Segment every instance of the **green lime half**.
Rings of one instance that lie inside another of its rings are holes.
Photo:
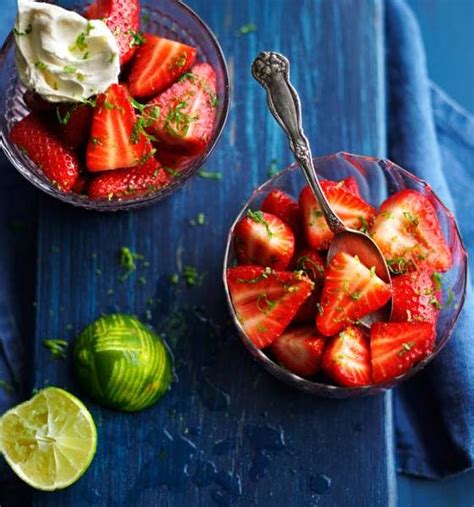
[[[9,465],[20,478],[34,488],[49,491],[66,488],[77,481],[88,468],[96,452],[97,433],[93,418],[83,403],[70,393],[56,387],[48,387],[39,392],[30,400],[21,404],[5,413],[0,420],[0,449]]]
[[[73,356],[76,375],[83,389],[98,402],[108,407],[126,411],[136,411],[141,410],[153,404],[169,390],[173,375],[171,355],[160,337],[134,317],[121,314],[112,314],[100,318],[85,329],[75,341]]]

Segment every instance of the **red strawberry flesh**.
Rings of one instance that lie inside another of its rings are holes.
[[[415,364],[430,354],[433,348],[435,339],[435,332],[432,325],[426,322],[395,322],[383,323],[379,322],[372,325],[371,330],[371,348],[373,379],[374,383],[380,383],[388,381],[406,372]]]
[[[253,211],[249,210],[247,215],[235,226],[234,233],[234,246],[237,257],[241,264],[256,264],[264,267],[268,266],[274,269],[281,270],[285,270],[288,266],[293,256],[294,250],[294,236],[289,226],[277,217],[268,213],[260,211]]]
[[[319,335],[314,326],[301,326],[288,329],[271,344],[271,350],[276,359],[283,367],[296,374],[303,377],[309,377],[315,375],[320,369],[323,352],[327,340]]]
[[[332,336],[348,325],[384,306],[391,297],[391,290],[390,285],[386,283],[377,276],[374,269],[366,266],[357,258],[340,251],[331,261],[327,269],[321,300],[321,307],[316,319],[318,329],[324,336]]]
[[[257,266],[238,266],[227,269],[227,281],[234,309],[241,324],[248,338],[260,349],[269,345],[280,336],[291,321],[299,307],[310,294],[314,284],[304,275],[299,273],[279,272]]]
[[[354,326],[349,326],[341,331],[338,336],[331,339],[324,353],[322,363],[322,368],[325,374],[338,385],[348,387],[355,387],[369,385],[372,380],[371,375],[370,350],[368,341],[360,329]]]

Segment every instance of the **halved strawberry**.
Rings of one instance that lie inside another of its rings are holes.
[[[57,131],[59,136],[67,146],[76,149],[81,147],[86,144],[90,136],[93,113],[93,108],[88,104],[80,104],[72,105],[64,104],[56,107],[57,125]]]
[[[452,266],[452,256],[441,229],[435,209],[426,196],[419,192],[411,189],[405,189],[389,197],[380,207],[370,231],[371,236],[377,243],[393,271],[399,273],[425,266],[437,271],[447,271]]]
[[[325,374],[332,380],[339,385],[349,387],[354,387],[368,385],[372,382],[371,366],[370,359],[370,350],[368,341],[361,330],[354,326],[349,326],[341,331],[338,336],[332,338],[325,350],[322,361],[322,368]]]
[[[334,256],[327,269],[321,300],[321,307],[316,319],[318,329],[323,335],[330,336],[335,334],[348,325],[368,314],[384,306],[391,297],[391,290],[390,285],[386,283],[376,275],[375,270],[364,265],[359,259],[344,252],[340,252]]]
[[[333,182],[322,181],[321,185],[325,194],[336,213],[346,226],[360,230],[367,230],[372,222],[375,212],[371,206],[352,192]],[[315,249],[327,249],[333,237],[333,234],[328,227],[319,205],[316,200],[309,186],[305,186],[300,194],[299,203],[302,217],[303,229],[309,246]]]
[[[313,282],[315,282],[315,286],[309,298],[301,306],[295,316],[294,322],[314,322],[316,317],[321,296],[325,273],[325,263],[323,257],[316,251],[308,248],[301,251],[293,257],[292,266],[294,265],[294,269],[304,271]]]
[[[142,164],[132,168],[111,171],[94,177],[91,181],[88,190],[89,197],[93,199],[105,199],[112,200],[116,199],[125,200],[148,194],[153,193],[167,185],[171,181],[171,177],[164,170],[156,159],[152,158]]]
[[[129,77],[129,85],[130,93],[136,98],[146,98],[155,96],[167,89],[181,76],[189,70],[194,64],[196,57],[196,48],[178,42],[146,33],[143,37],[145,41],[138,49]]]
[[[143,41],[143,35],[139,32],[140,28],[140,0],[97,0],[85,11],[85,17],[89,19],[102,19],[114,35],[119,48],[121,65],[125,65],[133,56],[137,48]]]
[[[393,307],[391,320],[400,322],[409,321],[424,321],[435,325],[441,306],[441,291],[437,279],[433,279],[434,273],[429,269],[421,269],[421,270],[393,277],[392,279],[393,297]]]
[[[351,176],[346,178],[338,181],[328,180],[323,180],[325,185],[328,187],[337,187],[342,188],[359,197],[361,197],[359,186],[355,177]]]
[[[316,374],[320,369],[323,352],[327,339],[318,335],[314,325],[310,326],[302,326],[289,328],[271,344],[271,350],[276,359],[283,367],[296,374],[303,377],[308,377]]]
[[[42,122],[38,113],[32,113],[13,125],[10,134],[10,138],[12,142],[20,147],[28,156],[43,172],[50,181],[60,190],[68,192],[72,189],[78,177],[80,168],[79,160],[74,152],[60,141],[55,133]]]
[[[149,128],[149,132],[155,136],[167,148],[178,150],[180,154],[197,155],[204,151],[213,133],[216,117],[217,106],[216,91],[216,76],[211,66],[207,64],[199,64],[195,66],[170,88],[150,102],[148,111],[158,112],[157,117]]]
[[[293,233],[288,225],[276,216],[260,211],[255,211],[249,210],[247,215],[237,224],[234,230],[234,246],[237,257],[240,264],[254,264],[279,270],[285,270],[288,266],[293,256],[295,242]]]
[[[263,268],[259,266],[238,266],[227,269],[227,281],[233,305],[239,320],[249,339],[254,343],[257,348],[263,348],[269,345],[281,334],[291,321],[299,307],[311,292],[313,284],[306,275],[300,273],[280,272],[274,271],[270,268]]]
[[[301,221],[298,203],[286,193],[277,189],[273,189],[267,196],[263,202],[261,208],[262,211],[275,215],[290,226],[295,236],[295,238],[301,236]]]
[[[426,322],[405,322],[401,323],[395,322],[383,323],[379,322],[372,325],[371,330],[371,348],[373,379],[374,383],[381,383],[392,379],[406,372],[416,363],[423,359],[431,353],[435,339],[435,332],[433,326]]]
[[[86,164],[89,171],[101,171],[138,166],[141,161],[149,156],[152,150],[152,146],[144,134],[140,122],[130,101],[130,96],[125,86],[115,84],[110,86],[106,93],[99,96],[93,116],[91,134],[86,153]]]

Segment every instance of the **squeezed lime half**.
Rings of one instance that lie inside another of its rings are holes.
[[[40,391],[31,399],[9,410],[0,418],[0,448],[7,462],[16,474],[29,485],[39,490],[50,491],[66,488],[76,482],[87,470],[96,452],[97,434],[95,423],[90,413],[82,402],[67,391],[54,387],[49,387]]]
[[[159,336],[133,316],[121,314],[112,314],[101,317],[86,328],[75,341],[73,356],[76,375],[83,389],[100,404],[112,408],[125,411],[137,411],[148,407],[160,399],[169,389],[173,377],[172,358],[166,346]]]

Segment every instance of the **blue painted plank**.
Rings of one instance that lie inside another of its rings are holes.
[[[238,210],[256,185],[264,181],[271,158],[283,166],[291,160],[284,139],[266,109],[262,90],[252,81],[249,71],[251,60],[261,48],[279,50],[292,57],[294,82],[303,96],[308,134],[319,154],[345,149],[366,154],[384,154],[385,148],[382,42],[382,3],[363,0],[327,1],[253,0],[210,2],[194,0],[191,4],[219,35],[233,75],[234,95],[227,131],[207,165],[209,170],[223,171],[222,182],[195,179],[172,197],[151,208],[115,215],[100,215],[68,208],[44,196],[40,205],[37,331],[35,339],[35,387],[58,384],[78,393],[91,408],[99,428],[99,451],[88,473],[67,491],[53,494],[34,493],[34,505],[162,505],[185,506],[206,505],[279,506],[298,505],[345,506],[394,504],[394,477],[389,395],[350,401],[330,401],[304,395],[279,384],[255,365],[239,342],[228,316],[220,279],[226,232]],[[78,391],[71,374],[71,361],[53,361],[40,342],[45,338],[64,338],[70,341],[79,330],[103,312],[134,312],[168,338],[176,357],[178,382],[159,405],[140,414],[122,414],[99,408]],[[117,256],[122,244],[144,255],[150,266],[139,265],[138,272],[121,284]],[[169,276],[185,265],[192,265],[205,275],[202,286],[191,289],[171,286]],[[203,210],[208,218],[208,225],[192,228],[187,221]],[[258,32],[238,37],[235,33],[241,25],[256,21]],[[146,276],[146,285],[140,285],[139,276]]]

